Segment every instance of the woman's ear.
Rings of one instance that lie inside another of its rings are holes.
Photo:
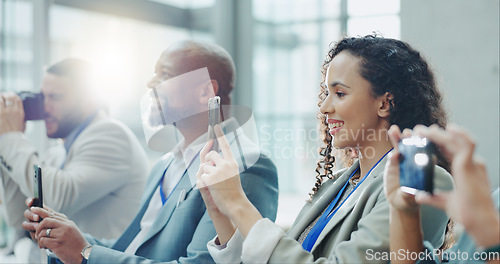
[[[218,82],[217,81],[212,79],[213,80],[207,81],[205,82],[202,87],[201,91],[200,102],[203,103],[208,103],[208,99],[213,97],[216,96],[219,88],[218,86]]]
[[[378,110],[378,115],[383,118],[388,117],[390,114],[390,109],[391,111],[394,107],[394,96],[390,93],[386,92],[384,95],[380,96],[380,106]]]

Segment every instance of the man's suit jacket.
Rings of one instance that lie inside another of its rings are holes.
[[[0,166],[0,196],[4,206],[6,219],[10,225],[19,225],[24,220],[23,213],[26,208],[25,201],[26,197],[33,197],[33,164],[38,164],[42,169],[43,181],[43,194],[44,204],[67,215],[70,219],[74,219],[81,230],[102,238],[115,239],[121,235],[137,212],[140,204],[140,198],[145,185],[149,169],[146,155],[136,136],[125,125],[109,118],[102,110],[80,134],[72,144],[67,155],[62,145],[57,146],[40,157],[37,151],[21,132],[6,133],[0,140],[0,160],[4,162]],[[64,160],[64,168],[60,167]],[[120,214],[120,218],[115,217]]]
[[[383,175],[386,159],[385,157],[373,170],[371,174],[345,202],[328,223],[320,234],[311,251],[307,252],[297,240],[301,234],[328,206],[348,179],[360,162],[357,162],[347,170],[343,170],[336,174],[337,180],[330,180],[325,182],[314,196],[311,202],[306,204],[301,211],[286,236],[279,227],[269,221],[261,220],[254,225],[243,243],[241,259],[245,262],[294,263],[366,263],[389,262],[372,257],[377,253],[389,251],[389,204],[386,199],[383,189]],[[444,239],[444,233],[448,218],[444,212],[429,206],[423,206],[421,213],[424,238],[439,247]],[[434,183],[436,188],[448,190],[453,188],[453,182],[450,175],[443,169],[436,166]],[[228,253],[223,253],[215,261],[226,262],[234,262],[239,260]]]
[[[153,169],[147,184],[140,211],[122,236],[116,241],[100,241],[87,237],[88,242],[97,245],[92,248],[88,263],[137,263],[154,262],[207,263],[213,262],[206,246],[208,241],[216,235],[216,231],[208,214],[199,190],[195,187],[196,180],[195,175],[201,159],[197,158],[184,174],[177,187],[163,206],[143,243],[138,248],[135,255],[123,253],[140,230],[140,222],[144,214],[164,172],[168,168],[173,156],[169,152]],[[249,167],[240,174],[243,188],[250,201],[256,206],[263,216],[274,220],[276,216],[278,200],[278,185],[276,168],[271,160],[260,153],[242,134],[238,133],[239,144],[235,139],[228,136],[232,151],[239,163],[240,168]],[[185,199],[183,199],[181,193],[185,193]],[[253,160],[257,162],[250,166]]]

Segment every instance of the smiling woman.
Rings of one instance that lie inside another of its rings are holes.
[[[243,194],[238,176],[231,178],[231,156],[224,148],[224,139],[220,140],[223,156],[202,149],[198,183],[219,236],[207,245],[215,261],[225,263],[246,262],[307,263],[315,262],[344,263],[365,263],[372,252],[389,252],[389,207],[383,191],[383,172],[388,153],[393,149],[386,132],[393,123],[408,128],[420,123],[432,123],[441,125],[446,122],[439,92],[435,86],[432,73],[423,58],[407,44],[397,40],[368,35],[363,37],[341,39],[329,52],[322,69],[324,81],[320,95],[320,109],[319,121],[324,143],[320,153],[324,158],[317,163],[317,182],[313,191],[311,202],[305,205],[286,235],[277,225],[262,217]],[[422,210],[423,234],[437,247],[443,243],[445,230],[448,219],[444,213],[426,206]],[[359,159],[348,169],[332,174],[335,159],[333,153],[333,148],[354,150]],[[443,168],[435,166],[436,179],[435,186],[440,189],[452,189],[451,177]],[[417,99],[412,108],[406,106],[409,92],[415,94],[411,99]]]
[[[389,104],[388,99],[389,95],[375,98],[370,94],[371,87],[370,83],[361,77],[358,70],[360,60],[347,52],[342,52],[332,60],[327,70],[326,77],[326,81],[328,89],[326,97],[320,108],[320,112],[326,116],[327,122],[331,129],[329,132],[333,137],[333,145],[337,148],[344,148],[348,146],[366,149],[368,144],[380,141],[368,141],[363,138],[351,137],[351,131],[372,130],[382,130],[387,127],[387,122],[386,118],[389,114]]]

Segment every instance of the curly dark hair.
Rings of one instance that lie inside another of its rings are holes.
[[[414,50],[409,44],[399,40],[380,37],[374,34],[361,37],[355,37],[343,38],[330,49],[325,59],[321,69],[323,79],[321,83],[318,106],[322,104],[326,97],[327,88],[324,83],[328,66],[335,56],[342,52],[346,52],[360,59],[359,74],[370,83],[372,95],[376,97],[389,93],[393,95],[388,119],[389,123],[398,125],[402,130],[406,128],[412,129],[415,125],[420,124],[428,126],[434,124],[444,127],[447,121],[447,116],[442,104],[442,96],[437,88],[433,73],[425,60],[418,51]],[[333,179],[332,169],[335,159],[332,152],[331,137],[326,121],[323,114],[318,113],[319,129],[325,146],[320,148],[319,153],[322,158],[317,162],[316,175],[317,181],[310,196],[315,194],[325,179]],[[438,151],[438,164],[449,172],[449,164],[442,154]]]

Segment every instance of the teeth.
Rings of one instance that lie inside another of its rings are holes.
[[[341,123],[329,123],[328,125],[330,129],[337,128],[341,127],[343,124]]]

